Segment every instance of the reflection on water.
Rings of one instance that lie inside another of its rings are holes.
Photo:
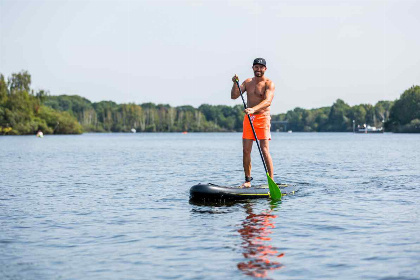
[[[243,205],[247,215],[241,227],[238,231],[243,239],[241,245],[243,249],[243,255],[246,259],[237,265],[238,269],[247,275],[260,278],[266,278],[269,271],[276,270],[283,267],[278,258],[284,257],[284,254],[279,252],[277,248],[272,246],[270,234],[273,233],[271,229],[275,228],[275,219],[278,217],[272,213],[276,205],[272,203],[271,208],[260,213],[254,213],[251,203]]]
[[[238,232],[242,239],[239,250],[245,259],[237,264],[238,269],[244,274],[253,277],[267,279],[269,272],[284,267],[279,258],[283,257],[284,253],[280,252],[279,249],[272,245],[272,240],[270,236],[275,225],[275,221],[277,216],[272,213],[282,202],[271,202],[265,210],[254,211],[254,203],[250,202],[224,201],[215,201],[207,202],[190,200],[190,204],[196,205],[201,207],[190,210],[196,214],[226,214],[235,212],[239,209],[244,209],[246,215],[239,227]],[[239,208],[231,207],[238,206]]]

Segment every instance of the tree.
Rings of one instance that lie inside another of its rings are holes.
[[[6,116],[5,117],[6,111],[6,103],[8,99],[8,94],[7,85],[5,81],[4,77],[1,73],[0,75],[0,134],[1,134],[5,133],[2,128],[3,127],[9,127],[7,123]],[[9,130],[6,131],[9,132]]]
[[[8,96],[8,92],[7,85],[5,81],[4,77],[1,73],[0,76],[0,106],[6,103]]]
[[[297,107],[295,109],[286,113],[286,119],[288,120],[289,124],[288,128],[294,131],[303,131],[305,125],[304,122],[304,113],[305,109]]]
[[[391,121],[398,123],[400,125],[404,125],[415,119],[420,119],[420,86],[413,86],[405,91],[400,97],[399,99],[395,101],[393,108],[391,110],[390,117]]]
[[[349,129],[349,118],[345,116],[350,108],[350,106],[346,104],[343,100],[339,99],[337,99],[337,100],[332,106],[328,117],[329,131],[337,131],[341,132],[350,130]]]
[[[388,120],[390,113],[390,111],[393,105],[393,102],[391,101],[378,101],[376,105],[374,106],[376,115],[381,118],[381,121],[385,121]]]
[[[46,109],[42,104],[47,97],[47,92],[42,90],[33,96],[33,91],[30,87],[31,81],[31,76],[26,70],[19,73],[13,73],[6,84],[4,80],[4,76],[0,74],[0,129],[2,134],[34,134],[39,128],[46,134],[54,132],[54,127],[58,121],[61,123],[61,133],[83,133],[77,121],[73,116],[59,112],[51,108]],[[51,116],[55,116],[56,122],[48,122]]]
[[[418,126],[418,120],[420,120],[420,86],[413,86],[408,89],[395,101],[394,105],[391,110],[389,120],[386,126],[396,132],[420,132],[420,128]]]
[[[13,73],[11,77],[8,80],[9,91],[12,95],[16,90],[30,92],[31,79],[31,75],[26,71],[22,71],[18,73]]]
[[[366,115],[367,113],[365,107],[362,105],[356,105],[351,108],[350,118],[355,121],[355,124],[360,125],[366,124]]]

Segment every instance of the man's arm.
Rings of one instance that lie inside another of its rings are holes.
[[[236,73],[234,77],[232,77],[233,85],[231,91],[231,99],[237,99],[240,95],[240,93],[236,83],[236,80],[239,80],[238,75],[237,77]],[[243,94],[246,90],[245,83],[245,80],[240,87]]]
[[[275,87],[273,82],[271,81],[269,81],[266,86],[265,95],[263,100],[257,105],[253,107],[249,108],[248,107],[245,111],[246,114],[250,114],[259,113],[260,111],[265,109],[270,106],[274,96]]]

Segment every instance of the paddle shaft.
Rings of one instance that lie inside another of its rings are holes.
[[[265,161],[261,150],[257,136],[252,122],[251,118],[249,114],[247,114],[253,133],[258,149],[263,163],[266,174],[268,174],[268,173]],[[241,97],[243,102],[244,108],[245,109],[247,109],[247,105],[246,104],[240,87],[239,82],[240,81],[236,80],[236,83],[238,87],[240,94]]]

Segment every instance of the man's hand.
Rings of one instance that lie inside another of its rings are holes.
[[[232,78],[232,80],[235,84],[237,80],[238,81],[239,81],[239,77],[235,74]]]
[[[247,115],[252,114],[256,113],[254,112],[256,111],[252,108],[248,108],[243,111],[247,114]]]

